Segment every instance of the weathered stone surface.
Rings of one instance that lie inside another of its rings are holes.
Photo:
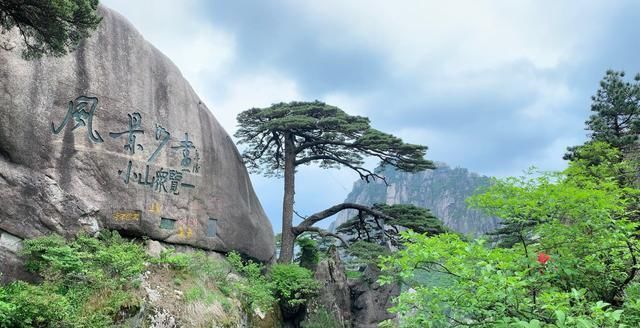
[[[315,279],[322,285],[318,296],[312,301],[306,312],[318,311],[322,307],[332,314],[341,327],[350,327],[351,313],[351,301],[350,290],[345,272],[344,266],[339,256],[338,252],[335,248],[331,248],[326,259],[319,262],[314,275]]]
[[[396,284],[389,284],[382,286],[376,282],[380,275],[380,270],[374,265],[369,265],[363,273],[362,277],[351,285],[353,325],[356,328],[375,328],[383,321],[397,317],[386,310],[393,306],[392,300],[400,294],[400,287]]]
[[[151,45],[119,14],[101,6],[102,24],[75,52],[64,57],[25,61],[20,56],[20,46],[10,51],[0,50],[0,196],[5,200],[0,212],[0,229],[23,239],[55,232],[69,237],[81,231],[94,232],[108,227],[130,235],[146,235],[155,240],[218,251],[237,250],[259,260],[268,261],[274,256],[274,238],[271,226],[253,190],[246,170],[232,141],[171,61]]]
[[[23,260],[19,255],[19,253],[22,248],[22,240],[18,237],[8,233],[6,231],[0,230],[0,269],[0,283],[4,283],[16,279],[31,281],[38,278],[25,270]]]
[[[162,252],[166,250],[161,244],[160,242],[153,240],[147,240],[146,242],[146,246],[145,250],[146,254],[152,257],[159,258],[162,253]]]

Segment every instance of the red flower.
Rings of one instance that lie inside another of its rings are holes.
[[[545,252],[540,252],[538,255],[537,261],[542,265],[545,265],[547,261],[551,258],[550,255],[543,253]]]

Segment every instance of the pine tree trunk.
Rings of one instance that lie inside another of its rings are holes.
[[[285,137],[285,148],[284,189],[282,223],[281,248],[278,263],[283,263],[287,264],[292,262],[293,258],[295,236],[292,230],[293,211],[295,188],[295,146],[292,134],[287,134]]]

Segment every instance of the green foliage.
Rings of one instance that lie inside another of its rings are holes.
[[[298,237],[296,242],[300,248],[300,255],[298,259],[300,267],[306,268],[310,270],[315,270],[320,258],[318,243],[314,239],[303,237]]]
[[[222,261],[208,257],[204,252],[200,251],[195,253],[185,254],[188,258],[187,260],[181,260],[177,262],[187,262],[188,266],[186,270],[182,269],[193,276],[199,277],[203,281],[215,284],[218,289],[224,294],[228,296],[231,293],[227,283],[227,280],[232,269],[230,265],[224,261]],[[183,267],[181,263],[179,267]]]
[[[359,240],[349,245],[349,246],[345,251],[348,256],[345,260],[347,263],[348,267],[359,268],[365,267],[370,264],[377,264],[380,256],[388,255],[391,253],[388,248],[379,244],[370,242],[363,240]]]
[[[280,303],[285,306],[294,307],[304,304],[310,298],[315,295],[320,287],[318,282],[313,277],[313,273],[309,270],[294,264],[278,264],[271,267],[269,274],[269,278],[273,284],[274,292]]]
[[[360,279],[363,275],[363,273],[361,271],[357,270],[349,270],[348,267],[345,273],[346,273],[346,277],[349,279]]]
[[[309,239],[311,242],[303,241],[301,243],[311,243],[314,245],[315,251],[313,249],[309,248],[309,256],[312,261],[315,256],[313,253],[317,253],[318,261],[314,260],[316,264],[327,256],[327,254],[332,247],[335,247],[339,240],[332,236],[323,236],[316,232],[312,231],[307,231],[300,234],[296,239],[296,243],[301,247],[299,252],[297,254],[296,261],[300,262],[300,258],[302,255],[302,244],[300,244],[299,240],[304,239]],[[313,271],[315,267],[315,263],[314,266],[308,269]],[[279,233],[276,238],[280,235]]]
[[[348,236],[351,241],[363,240],[372,243],[384,244],[388,241],[395,246],[400,246],[398,237],[399,227],[407,229],[411,229],[419,233],[426,233],[434,235],[449,231],[428,209],[409,204],[397,204],[393,205],[379,204],[374,204],[373,209],[387,215],[389,218],[385,220],[362,212],[342,224],[337,228],[337,232]]]
[[[509,247],[516,243],[531,243],[534,229],[538,224],[566,218],[596,217],[602,212],[614,219],[624,216],[635,221],[637,217],[638,190],[630,186],[635,174],[631,163],[623,160],[621,152],[605,143],[596,142],[583,146],[579,151],[582,156],[573,160],[564,172],[541,172],[531,169],[523,177],[512,177],[501,180],[494,180],[490,188],[485,188],[485,193],[477,194],[466,201],[472,207],[478,208],[490,215],[502,218],[502,227],[492,234],[497,236],[498,246]]]
[[[15,315],[16,305],[9,301],[9,295],[8,291],[4,288],[0,286],[0,327],[8,327],[13,319],[12,319]]]
[[[317,101],[305,102],[278,103],[266,108],[253,108],[240,113],[237,118],[240,129],[235,134],[240,143],[248,146],[243,155],[249,168],[254,172],[273,175],[284,169],[284,157],[285,135],[292,137],[296,148],[296,166],[316,162],[323,168],[338,167],[343,165],[352,168],[362,165],[364,157],[374,156],[380,158],[383,164],[393,166],[405,171],[415,172],[434,167],[432,163],[423,158],[428,147],[404,143],[401,139],[371,128],[368,118],[349,115],[337,107]],[[355,169],[360,173],[366,174],[362,169]]]
[[[372,264],[377,264],[379,256],[390,254],[388,244],[398,247],[402,247],[399,233],[400,229],[411,229],[417,232],[435,235],[449,231],[429,210],[409,204],[397,204],[393,205],[375,204],[372,208],[390,217],[385,220],[381,218],[360,212],[360,213],[339,226],[335,231],[346,236],[350,244],[345,250],[347,256],[345,260],[347,267],[356,269]]]
[[[616,155],[603,145],[593,144],[599,152],[598,160],[573,161],[565,172],[550,173],[531,171],[527,175],[496,180],[492,186],[469,200],[470,204],[504,219],[513,230],[514,243],[504,247],[492,248],[481,240],[467,242],[452,234],[443,234],[433,237],[409,231],[403,234],[406,248],[384,259],[381,265],[389,274],[380,280],[384,283],[399,280],[414,290],[402,292],[393,310],[401,314],[406,327],[446,327],[456,324],[483,327],[618,327],[637,323],[638,311],[633,280],[638,269],[637,258],[640,245],[637,239],[638,222],[631,220],[630,202],[636,199],[638,190],[619,184],[617,167],[605,159]],[[448,278],[447,284],[426,284],[415,278],[423,272]]]
[[[627,154],[635,151],[637,137],[640,132],[640,75],[635,76],[633,83],[624,81],[625,73],[609,70],[601,81],[600,86],[592,100],[591,111],[594,112],[585,123],[591,132],[591,141],[601,141],[609,144]],[[579,150],[582,146],[568,148],[569,152],[565,155],[565,159],[574,160],[582,157]]]
[[[171,269],[179,271],[184,271],[188,269],[194,263],[192,260],[192,255],[183,253],[176,253],[174,249],[167,249],[161,253],[159,258],[154,258],[150,259],[150,263],[165,265],[169,266]],[[197,257],[202,256],[200,255],[196,255]]]
[[[55,287],[48,284],[38,286],[29,284],[22,282],[15,282],[2,289],[0,293],[0,302],[5,304],[4,308],[10,310],[0,315],[4,320],[0,322],[2,327],[53,327],[71,325],[73,321],[73,309],[68,299],[62,295],[55,292]]]
[[[258,307],[262,309],[268,309],[272,307],[276,300],[273,294],[274,286],[272,282],[267,279],[262,273],[264,268],[261,265],[250,260],[243,263],[241,256],[236,252],[230,252],[227,256],[227,260],[235,271],[243,275],[247,280],[246,282],[236,281],[233,284],[238,291],[243,302],[248,308],[254,309]]]
[[[39,58],[44,55],[62,56],[76,47],[82,39],[88,37],[89,33],[97,27],[102,18],[96,15],[99,0],[25,0],[21,1],[5,0],[0,0],[0,32],[4,32],[16,27],[23,38],[24,46],[23,57],[27,59]]]
[[[145,253],[139,245],[125,240],[116,233],[105,232],[98,239],[83,235],[78,236],[74,241],[68,242],[58,235],[51,235],[26,241],[24,245],[23,252],[27,259],[27,268],[42,275],[46,280],[57,281],[95,283],[100,283],[105,277],[118,278],[125,280],[138,275],[144,268]]]
[[[52,235],[25,241],[23,251],[27,261],[27,268],[41,275],[44,281],[40,284],[29,284],[22,282],[16,282],[0,289],[0,327],[107,327],[113,325],[120,314],[137,311],[140,300],[130,290],[144,267],[145,253],[140,245],[123,239],[116,233],[103,233],[98,239],[82,235],[68,242],[58,235]]]
[[[432,214],[429,209],[423,208],[410,204],[396,204],[392,205],[382,204],[375,204],[373,208],[380,211],[394,219],[385,222],[385,224],[393,226],[398,226],[413,230],[414,232],[425,233],[432,235],[436,235],[442,233],[447,232],[448,230],[437,217]]]
[[[556,317],[559,311],[572,323],[583,321],[594,323],[593,327],[614,327],[621,320],[622,310],[613,308],[608,304],[597,299],[592,290],[571,288],[571,277],[563,277],[561,265],[556,263],[545,266],[536,262],[533,253],[530,257],[522,256],[522,249],[504,248],[489,248],[481,242],[464,242],[457,235],[445,234],[430,238],[407,231],[407,249],[401,250],[395,258],[386,258],[381,265],[385,270],[396,270],[397,277],[385,276],[380,281],[386,284],[397,278],[412,288],[412,292],[403,292],[396,301],[396,305],[391,311],[401,313],[405,327],[448,327],[457,322],[464,322],[470,325],[482,327],[510,327],[525,323],[535,324],[536,320],[547,324],[560,322]],[[420,270],[449,278],[449,283],[433,286],[416,283],[413,278]],[[575,272],[574,277],[588,272],[579,272],[579,266],[568,269]],[[554,254],[552,259],[560,261],[561,257]],[[558,327],[574,327],[575,325],[558,325]]]
[[[192,302],[199,301],[208,304],[220,303],[223,308],[227,309],[231,308],[231,303],[227,297],[223,294],[215,289],[204,285],[196,285],[186,290],[185,294],[185,300],[188,302]]]
[[[307,313],[305,320],[301,324],[301,328],[341,328],[343,327],[327,309],[323,307],[320,307],[311,312]]]

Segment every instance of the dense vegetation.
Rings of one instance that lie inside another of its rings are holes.
[[[0,287],[0,327],[98,327],[127,326],[135,316],[142,314],[145,319],[140,323],[146,327],[160,327],[159,322],[201,326],[234,326],[240,318],[233,300],[238,300],[244,313],[268,312],[280,305],[284,311],[294,312],[301,309],[310,297],[314,296],[319,287],[313,278],[312,272],[295,264],[275,265],[268,270],[262,265],[249,260],[245,261],[235,252],[229,253],[225,262],[211,258],[203,252],[187,253],[176,253],[172,250],[164,251],[158,259],[146,255],[141,243],[124,239],[116,233],[105,232],[97,238],[81,235],[69,242],[57,234],[25,241],[24,250],[28,268],[43,278],[38,284],[19,281]],[[149,279],[149,273],[159,279],[166,277],[167,281],[155,280],[170,285],[171,290],[181,291],[185,296],[177,299],[179,311],[170,314],[166,308],[144,309],[154,304],[145,304],[145,279]],[[198,310],[202,317],[192,316],[191,322],[179,322],[184,319],[177,312],[187,312],[194,307],[201,308],[214,305],[220,305],[224,311],[219,317],[201,315],[207,311]]]
[[[144,252],[140,246],[123,240],[116,234],[104,234],[98,239],[82,236],[71,242],[66,242],[62,237],[54,235],[26,241],[24,247],[28,268],[40,274],[44,280],[39,284],[31,284],[19,281],[0,288],[0,327],[20,327],[87,326],[104,327],[120,319],[122,315],[137,311],[140,305],[139,299],[131,291],[134,285],[140,281],[135,279],[144,269]]]
[[[624,73],[608,71],[591,107],[594,113],[586,123],[592,137],[583,145],[571,147],[566,157],[570,161],[567,169],[560,172],[542,172],[532,169],[523,176],[495,180],[493,184],[468,200],[469,204],[503,220],[503,227],[492,238],[466,241],[453,234],[445,233],[434,237],[409,231],[403,233],[404,249],[382,259],[380,264],[387,272],[381,283],[399,281],[407,287],[397,300],[392,310],[400,314],[403,327],[636,327],[640,321],[640,283],[637,278],[640,247],[638,212],[637,127],[640,110],[640,89],[637,84],[623,82]],[[439,277],[438,283],[427,283],[419,277],[426,275]]]

